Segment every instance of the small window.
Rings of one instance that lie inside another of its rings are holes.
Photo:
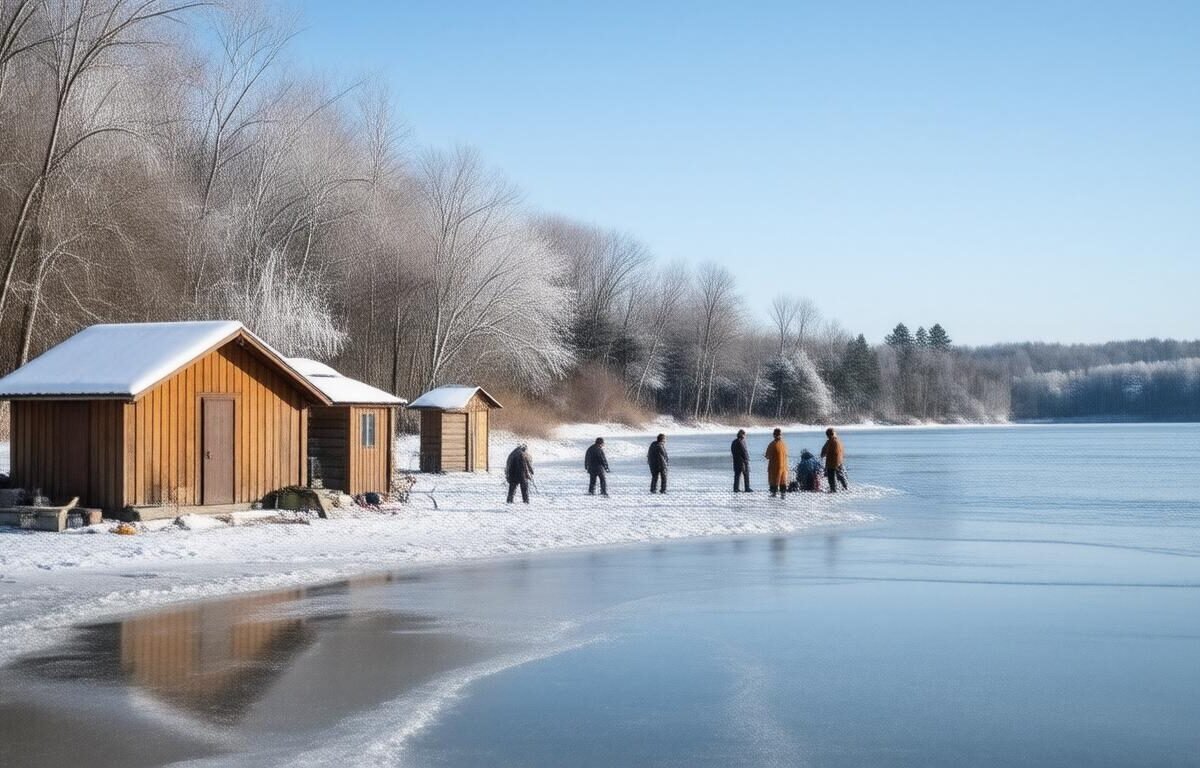
[[[360,431],[361,439],[361,446],[368,448],[373,448],[376,444],[376,415],[373,413],[365,413],[361,415],[361,427]]]

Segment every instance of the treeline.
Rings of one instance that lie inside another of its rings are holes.
[[[525,207],[514,185],[469,149],[436,150],[414,146],[386,88],[298,71],[287,59],[298,26],[268,6],[151,0],[0,0],[0,371],[10,370],[84,326],[97,322],[237,318],[286,354],[320,358],[359,378],[406,397],[452,380],[482,383],[569,417],[600,418],[662,411],[694,419],[734,415],[783,420],[982,420],[1008,417],[1012,379],[1055,362],[1043,348],[969,350],[957,348],[941,325],[895,329],[881,345],[825,319],[809,299],[780,295],[769,308],[748,307],[731,272],[722,266],[658,262],[633,236]]]
[[[1116,341],[1092,344],[1067,344],[1036,342],[991,345],[975,348],[971,351],[973,359],[1002,365],[1016,376],[1053,371],[1082,371],[1098,366],[1128,363],[1169,361],[1200,357],[1200,340],[1186,341],[1152,338],[1143,340]]]
[[[1200,357],[1179,360],[1109,364],[1081,370],[1034,373],[1017,379],[1013,387],[1013,413],[1019,419],[1110,419],[1119,418],[1156,421],[1200,421]]]

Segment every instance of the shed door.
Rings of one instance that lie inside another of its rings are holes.
[[[440,469],[444,472],[467,471],[468,467],[467,452],[468,434],[467,427],[467,413],[460,413],[449,412],[442,414],[442,426],[443,430],[442,443],[442,465]]]
[[[204,398],[202,402],[203,421],[202,428],[202,504],[209,505],[234,503],[234,401],[230,399]]]
[[[488,452],[488,426],[489,415],[487,411],[475,412],[474,425],[473,447],[474,455],[474,471],[490,471]]]
[[[89,478],[90,414],[89,404],[85,402],[64,402],[57,406],[57,433],[54,437],[57,443],[57,452],[60,462],[58,482],[53,485],[55,489],[45,488],[48,495],[61,497],[53,500],[63,504],[74,496],[90,500]],[[108,451],[110,446],[104,446],[101,450]]]

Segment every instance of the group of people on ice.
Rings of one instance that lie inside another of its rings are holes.
[[[839,483],[844,491],[849,489],[844,466],[844,446],[833,428],[826,429],[826,440],[820,451],[819,458],[806,449],[801,450],[800,461],[796,467],[794,480],[789,479],[789,458],[787,446],[783,439],[781,430],[776,428],[764,454],[768,464],[768,483],[771,496],[783,498],[790,491],[819,492],[821,488],[821,476],[825,475],[829,493],[836,493]],[[745,443],[745,430],[740,430],[731,447],[734,460],[734,492],[739,491],[739,479],[743,479],[745,490],[749,492],[749,456]]]
[[[844,448],[834,429],[826,429],[826,441],[820,451],[819,458],[806,449],[802,451],[792,480],[788,449],[780,429],[776,428],[764,455],[767,462],[767,474],[770,496],[783,499],[789,491],[817,492],[821,490],[821,476],[825,476],[830,494],[836,492],[839,482],[843,490],[848,490],[844,464]],[[529,503],[529,485],[533,477],[533,464],[526,445],[521,443],[508,456],[505,472],[508,488],[507,503],[513,503],[516,492],[520,488],[523,502]],[[607,475],[610,470],[604,447],[605,439],[599,436],[584,454],[584,467],[589,476],[588,493],[594,495],[598,486],[601,495],[607,497]],[[647,460],[651,476],[650,493],[666,494],[669,462],[665,434],[658,434],[647,450]],[[750,457],[745,430],[739,430],[731,445],[734,475],[734,492],[750,492]]]

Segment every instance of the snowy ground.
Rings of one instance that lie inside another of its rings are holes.
[[[501,474],[421,476],[410,503],[387,513],[361,512],[352,517],[299,524],[248,522],[229,526],[204,518],[186,528],[167,522],[146,526],[135,536],[113,535],[111,523],[61,535],[0,528],[0,659],[0,664],[56,637],[70,625],[169,602],[332,579],[348,574],[568,547],[588,547],[686,537],[793,533],[811,527],[860,523],[871,518],[862,502],[889,494],[886,489],[867,487],[835,496],[795,494],[784,505],[762,493],[744,497],[728,491],[726,472],[696,472],[688,484],[678,482],[667,497],[645,494],[645,438],[625,438],[635,431],[585,425],[565,429],[556,440],[528,441],[536,461],[536,488],[531,505],[505,505]],[[612,473],[609,499],[583,495],[582,450],[599,429],[606,435]],[[493,437],[493,468],[498,469],[517,438],[500,434]],[[402,467],[416,446],[411,438],[398,443],[398,462]]]

